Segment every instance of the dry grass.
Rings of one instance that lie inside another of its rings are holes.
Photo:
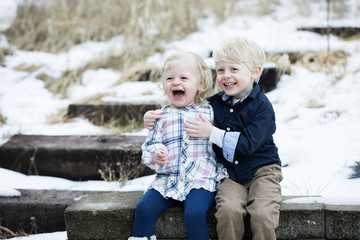
[[[313,72],[323,71],[324,70],[327,72],[331,72],[333,67],[335,66],[339,68],[345,68],[347,63],[347,58],[348,54],[343,51],[339,50],[337,51],[329,51],[307,52],[296,52],[267,54],[267,62],[275,62],[279,66],[281,74],[285,73],[290,74],[292,64],[300,65],[308,69]]]
[[[3,117],[1,113],[0,114],[0,127],[4,125],[6,123],[6,119]]]
[[[3,66],[5,57],[4,49],[2,48],[0,48],[0,66]]]
[[[16,232],[16,233],[5,227],[0,225],[0,238],[2,239],[6,239],[10,238],[17,237],[27,236],[29,234],[27,234],[23,231]]]
[[[123,159],[117,159],[116,162],[114,161],[109,160],[109,161],[102,164],[101,169],[97,170],[103,180],[107,182],[121,182],[122,186],[126,185],[127,181],[139,177],[141,172],[147,167],[143,164],[139,164],[135,161],[127,160],[127,154],[125,154]]]
[[[4,66],[5,59],[6,55],[12,55],[13,53],[11,49],[7,48],[1,48],[0,46],[0,66]]]
[[[8,41],[19,49],[31,51],[42,51],[56,53],[68,50],[76,45],[89,41],[107,41],[116,36],[123,35],[125,44],[122,52],[109,52],[98,58],[92,60],[85,66],[64,72],[60,78],[54,79],[43,74],[36,77],[43,80],[50,91],[63,97],[67,97],[67,93],[70,86],[81,83],[81,75],[87,69],[111,68],[121,71],[128,71],[135,66],[141,65],[147,57],[161,51],[161,42],[182,38],[193,32],[198,30],[198,20],[211,15],[217,17],[219,23],[229,16],[239,14],[242,10],[237,0],[200,0],[196,1],[186,0],[181,1],[151,0],[146,1],[138,0],[107,0],[103,1],[93,0],[39,0],[35,1],[25,0],[23,4],[18,7],[18,14],[11,27],[5,33]],[[36,66],[20,66],[27,71],[33,71],[32,67],[36,68]],[[156,71],[151,73],[155,80],[157,75]],[[0,62],[3,57],[0,53]]]
[[[157,82],[160,80],[161,76],[161,71],[160,69],[157,65],[149,63],[143,62],[133,66],[123,73],[120,79],[113,85],[117,85],[128,81],[148,81]]]
[[[65,51],[78,44],[88,41],[106,41],[115,36],[123,35],[129,46],[138,46],[137,52],[145,51],[150,52],[157,50],[159,46],[159,40],[167,40],[184,37],[198,29],[197,21],[207,16],[212,12],[220,19],[235,13],[236,0],[219,1],[215,0],[202,0],[196,1],[186,0],[180,1],[150,0],[146,1],[138,0],[107,0],[103,1],[93,0],[53,0],[49,1],[43,0],[32,1],[24,0],[24,4],[18,8],[18,14],[11,28],[5,32],[9,41],[20,49],[32,51],[60,52]]]
[[[314,72],[324,70],[328,72],[332,71],[334,66],[345,68],[347,64],[347,53],[346,53],[342,51],[325,51],[321,52],[310,52],[303,54],[299,62],[298,63],[310,70]]]

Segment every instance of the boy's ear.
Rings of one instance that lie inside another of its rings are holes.
[[[256,79],[258,77],[261,72],[262,68],[259,66],[258,65],[255,69],[255,72],[254,70],[251,77],[253,78],[251,79]]]

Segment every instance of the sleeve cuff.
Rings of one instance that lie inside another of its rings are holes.
[[[240,134],[240,132],[226,132],[225,136],[224,137],[223,145],[222,150],[223,148],[223,154],[226,160],[232,163],[234,161],[235,151]]]
[[[210,136],[209,141],[211,144],[215,144],[219,147],[222,148],[223,144],[223,142],[225,131],[218,128],[214,126],[213,125],[212,130]]]

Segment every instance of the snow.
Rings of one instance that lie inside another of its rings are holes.
[[[274,106],[277,119],[277,131],[274,136],[284,168],[282,186],[283,195],[292,196],[317,196],[304,198],[296,198],[286,201],[301,203],[310,202],[351,205],[360,203],[360,179],[348,179],[352,171],[350,167],[360,160],[360,66],[360,40],[344,41],[332,35],[329,40],[331,50],[342,50],[349,54],[345,68],[340,67],[313,72],[299,65],[291,67],[291,75],[283,75],[276,89],[266,94]],[[54,54],[39,52],[29,52],[18,50],[11,45],[14,55],[5,57],[5,67],[0,67],[0,112],[6,119],[6,124],[0,127],[0,144],[4,143],[14,134],[75,135],[111,134],[111,130],[92,125],[86,120],[78,118],[72,122],[51,125],[47,123],[48,117],[78,100],[97,93],[113,93],[102,100],[110,102],[162,100],[163,94],[157,83],[145,82],[127,82],[114,87],[113,85],[121,76],[121,72],[107,69],[87,70],[82,74],[82,84],[71,89],[69,98],[63,99],[54,95],[44,88],[44,83],[34,77],[41,72],[53,77],[59,77],[62,72],[82,66],[92,59],[101,55],[110,50],[121,50],[123,46],[123,36],[118,36],[107,42],[87,42],[77,46],[65,53]],[[237,34],[245,35],[256,41],[268,52],[299,51],[326,51],[328,46],[328,37],[305,31],[297,31],[297,27],[310,26],[326,26],[326,10],[325,1],[312,3],[308,16],[300,16],[291,2],[284,0],[274,13],[266,16],[240,16],[231,18],[217,26],[212,18],[201,20],[200,30],[182,39],[163,44],[165,52],[155,54],[146,60],[150,63],[160,64],[172,51],[189,50],[200,54],[210,66],[215,65],[209,55],[214,46],[224,37]],[[20,188],[35,189],[125,191],[145,190],[155,176],[149,176],[128,181],[125,186],[115,182],[93,181],[78,182],[59,178],[43,176],[30,176],[0,168],[0,196],[20,196]],[[330,18],[330,26],[352,26],[360,21],[360,16],[352,6],[346,16],[339,19]],[[35,240],[45,239],[66,240],[66,232],[41,234],[20,238]],[[19,71],[14,68],[23,64],[44,66],[32,73]],[[5,37],[0,32],[0,46],[6,47],[10,46]],[[13,20],[10,15],[7,21],[0,19],[0,28]],[[0,14],[8,7],[4,5],[7,1],[0,1]],[[347,0],[348,5],[360,7],[356,0]],[[146,135],[148,131],[144,129],[130,134]],[[10,7],[17,1],[8,1]]]
[[[8,0],[4,1],[0,1],[0,31],[2,31],[6,30],[10,27],[13,20],[15,19],[17,11],[17,7],[18,5],[17,0]]]

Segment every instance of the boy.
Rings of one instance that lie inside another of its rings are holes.
[[[200,122],[188,121],[188,135],[195,137],[208,137],[213,144],[217,160],[227,168],[230,177],[219,185],[216,197],[216,217],[218,221],[217,230],[219,239],[231,239],[235,240],[242,239],[244,232],[244,224],[243,219],[248,213],[250,216],[250,224],[253,239],[262,239],[267,240],[276,239],[275,231],[279,222],[279,203],[281,199],[281,190],[280,183],[282,179],[281,168],[281,162],[278,155],[278,151],[273,139],[276,127],[275,122],[275,115],[271,104],[265,95],[261,92],[258,84],[265,60],[265,54],[258,44],[247,38],[240,36],[225,38],[214,50],[213,55],[216,67],[218,85],[223,91],[209,98],[210,103],[214,110],[214,128],[204,119]]]
[[[217,188],[216,203],[217,232],[219,240],[238,240],[243,238],[244,230],[244,217],[249,214],[253,240],[276,240],[275,230],[279,222],[279,203],[281,199],[281,188],[280,183],[282,179],[281,164],[273,137],[276,128],[274,111],[271,104],[265,95],[261,92],[258,84],[265,60],[265,54],[258,44],[243,36],[227,37],[214,49],[213,53],[217,74],[217,83],[223,91],[210,97],[209,101],[214,111],[214,127],[205,118],[201,117],[202,121],[187,121],[186,125],[188,136],[208,138],[213,145],[217,160],[225,166],[229,174],[229,178],[224,180]],[[153,124],[153,119],[158,117],[153,112],[145,114],[144,123],[146,128],[151,128]]]

